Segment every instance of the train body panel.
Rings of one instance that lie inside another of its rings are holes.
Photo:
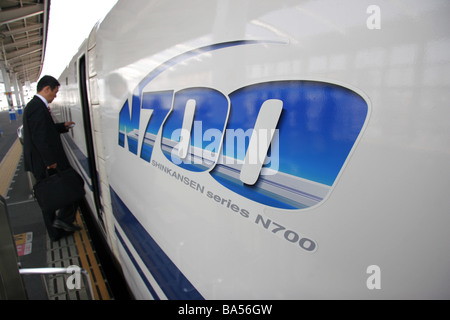
[[[327,298],[373,299],[382,298],[450,298],[450,232],[450,204],[447,192],[450,187],[450,108],[450,77],[448,4],[444,2],[381,1],[374,7],[369,1],[262,1],[131,1],[120,1],[93,31],[60,78],[61,92],[54,104],[56,116],[77,122],[72,134],[64,140],[75,167],[85,173],[89,201],[137,299],[294,299]],[[80,83],[86,83],[87,92],[80,91]],[[83,117],[83,110],[89,113],[89,123]],[[89,152],[96,161],[89,164]],[[88,105],[83,107],[83,94]]]

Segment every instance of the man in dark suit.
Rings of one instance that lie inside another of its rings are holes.
[[[56,123],[54,122],[50,112],[49,105],[57,95],[60,85],[57,79],[50,76],[44,76],[39,81],[37,85],[37,93],[24,109],[23,118],[23,142],[25,170],[32,172],[37,181],[44,179],[48,174],[52,174],[56,168],[64,170],[71,166],[67,158],[59,134],[67,132],[74,122]],[[72,224],[76,215],[76,207],[74,205],[59,209],[57,216],[55,212],[47,212],[43,210],[44,221],[50,238],[55,241],[79,229],[80,228]]]

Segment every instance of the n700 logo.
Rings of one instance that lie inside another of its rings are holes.
[[[176,92],[172,90],[151,92],[134,95],[130,109],[127,100],[120,111],[119,122],[118,144],[123,147],[128,146],[128,150],[149,162],[157,139],[161,139],[161,150],[169,161],[188,171],[206,172],[222,185],[247,198],[272,207],[287,209],[302,209],[318,204],[326,197],[335,182],[363,127],[368,114],[368,103],[358,94],[346,87],[326,82],[303,80],[293,81],[289,80],[259,83],[240,88],[227,95],[213,88],[203,87],[187,88]]]

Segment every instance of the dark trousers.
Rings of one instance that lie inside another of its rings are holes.
[[[58,210],[57,212],[53,211],[42,211],[45,225],[49,236],[52,240],[60,238],[64,234],[64,230],[53,227],[53,223],[56,218],[71,225],[75,221],[77,205],[73,204]]]

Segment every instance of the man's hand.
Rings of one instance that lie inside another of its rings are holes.
[[[75,124],[75,122],[66,122],[64,123],[67,130],[68,130],[74,126]]]

